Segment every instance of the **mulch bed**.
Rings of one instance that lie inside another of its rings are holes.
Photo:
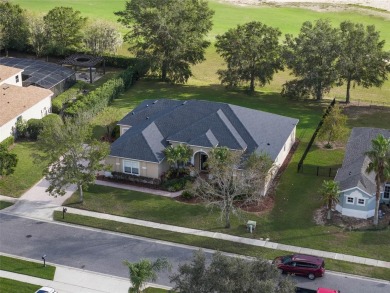
[[[315,211],[314,218],[315,222],[319,225],[334,225],[343,228],[348,231],[357,230],[362,230],[369,229],[373,228],[373,218],[365,219],[361,219],[350,217],[344,216],[340,213],[336,211],[332,211],[332,219],[327,221],[327,210],[325,206]],[[390,207],[386,206],[387,205],[383,205],[379,208],[386,214],[379,220],[378,228],[384,228],[390,225]]]

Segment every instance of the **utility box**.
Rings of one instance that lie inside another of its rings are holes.
[[[255,230],[256,226],[256,221],[248,220],[247,223],[247,228],[250,233],[254,232],[252,231]]]

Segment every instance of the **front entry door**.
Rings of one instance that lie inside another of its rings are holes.
[[[203,171],[207,170],[207,165],[205,164],[207,161],[207,155],[205,154],[200,154],[200,170]]]

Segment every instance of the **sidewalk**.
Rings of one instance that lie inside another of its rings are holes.
[[[49,263],[47,263],[56,267],[56,271],[53,281],[20,274],[0,270],[0,277],[11,279],[41,286],[46,286],[54,288],[57,292],[66,293],[82,292],[85,293],[110,293],[114,292],[121,293],[127,293],[130,286],[130,282],[129,279],[112,276],[94,272]],[[169,287],[148,283],[146,287],[153,287],[166,289],[170,289]],[[10,257],[17,258],[29,261],[36,262],[36,260],[28,259],[12,255],[2,254]]]
[[[337,253],[330,252],[282,244],[264,240],[245,238],[227,234],[200,230],[170,225],[135,219],[100,213],[77,209],[67,207],[67,213],[72,213],[92,217],[147,227],[175,232],[219,239],[239,243],[296,253],[310,254],[332,259],[386,268],[390,268],[390,262]],[[8,207],[0,212],[9,214],[41,219],[39,220],[53,221],[52,214],[54,210],[63,210],[61,205],[74,191],[76,187],[70,187],[67,191],[66,196],[54,198],[49,196],[45,191],[47,182],[43,179],[23,195],[14,206]],[[153,193],[157,195],[173,197],[177,194],[146,188],[127,185],[105,181],[96,180],[96,184],[131,190],[141,191],[142,192]]]

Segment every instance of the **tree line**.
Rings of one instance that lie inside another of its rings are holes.
[[[374,26],[344,21],[337,27],[333,27],[329,20],[320,19],[313,22],[304,22],[297,37],[289,34],[281,41],[281,31],[257,21],[241,24],[216,37],[215,48],[226,63],[226,68],[217,71],[221,83],[228,87],[247,86],[250,92],[255,91],[255,85],[263,86],[271,81],[275,73],[288,68],[295,78],[284,83],[281,94],[293,98],[307,98],[312,97],[319,100],[334,86],[346,85],[346,103],[351,101],[351,88],[356,84],[367,88],[384,84],[390,69],[390,52],[384,50],[385,41],[380,39],[380,33]],[[178,6],[176,0],[131,0],[126,2],[124,10],[116,12],[119,22],[129,30],[123,37],[129,46],[128,50],[137,57],[148,60],[151,65],[150,72],[171,83],[185,83],[192,76],[191,67],[205,60],[205,50],[212,43],[206,39],[213,25],[212,18],[215,12],[208,7],[208,2],[203,0],[182,0]],[[39,56],[51,53],[63,55],[70,50],[86,50],[98,56],[108,52],[113,53],[122,45],[122,38],[115,25],[105,21],[89,21],[76,11],[69,7],[57,7],[51,10],[45,15],[32,15],[5,0],[0,0],[0,47],[7,52],[9,48],[22,49],[28,46]]]
[[[226,64],[226,68],[217,72],[222,84],[233,87],[249,84],[249,91],[254,92],[256,84],[263,86],[271,81],[275,73],[287,67],[296,78],[283,84],[282,94],[287,97],[302,98],[313,97],[319,101],[333,86],[346,84],[346,103],[350,102],[350,88],[355,84],[365,87],[381,86],[386,79],[389,71],[390,52],[384,51],[385,41],[380,39],[380,34],[373,25],[365,26],[361,24],[344,21],[337,27],[333,27],[329,20],[319,20],[312,22],[304,22],[297,37],[287,34],[281,43],[280,30],[255,21],[240,25],[216,37],[215,47]],[[165,81],[176,83],[186,82],[191,75],[191,66],[203,61],[205,50],[211,43],[205,39],[212,28],[213,11],[209,9],[206,1],[183,0],[179,6],[174,0],[132,0],[126,2],[125,10],[116,12],[121,23],[129,29],[124,39],[132,45],[128,49],[139,57],[147,58],[151,61],[153,71]]]
[[[46,14],[34,14],[23,9],[18,5],[5,0],[0,0],[0,50],[5,50],[7,56],[9,49],[15,49],[21,51],[29,50],[35,53],[37,57],[53,54],[56,55],[64,55],[70,51],[85,51],[97,55],[102,55],[105,53],[116,53],[117,49],[122,45],[123,39],[119,31],[118,26],[113,23],[102,20],[89,20],[81,15],[80,11],[76,11],[69,7],[55,7]]]

